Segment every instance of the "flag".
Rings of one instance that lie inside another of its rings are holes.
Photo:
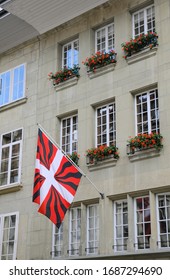
[[[34,202],[40,205],[38,211],[46,216],[59,228],[64,218],[66,212],[73,200],[81,178],[82,174],[78,170],[68,159],[57,146],[54,145],[43,131],[39,127],[38,134],[36,161],[34,178],[33,197],[33,202]]]

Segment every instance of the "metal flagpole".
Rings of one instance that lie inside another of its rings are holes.
[[[54,140],[45,130],[39,123],[37,123],[38,127],[46,134],[53,144],[59,148],[67,159],[72,163],[83,176],[90,182],[100,195],[102,200],[103,198],[104,200],[104,193],[101,193],[94,183],[90,180],[90,179],[75,163],[66,153]]]

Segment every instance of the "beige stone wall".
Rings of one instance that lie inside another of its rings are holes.
[[[170,17],[170,5],[168,0],[155,0],[156,24],[156,30],[159,36],[159,45],[155,55],[130,65],[125,61],[121,47],[121,43],[131,38],[131,15],[129,11],[148,1],[138,0],[126,0],[120,1],[116,0],[104,5],[62,26],[0,56],[0,73],[22,63],[26,63],[26,95],[27,99],[25,103],[6,110],[0,111],[0,134],[23,126],[24,134],[22,161],[22,182],[23,188],[16,193],[0,194],[0,213],[7,213],[19,211],[19,230],[17,254],[17,259],[49,259],[52,248],[52,224],[48,219],[37,213],[37,205],[32,203],[32,192],[37,134],[37,123],[41,124],[48,133],[59,143],[60,139],[60,116],[69,116],[71,112],[78,111],[78,152],[80,156],[79,164],[82,169],[105,196],[104,200],[98,199],[101,211],[100,222],[100,256],[112,255],[113,235],[112,199],[123,198],[128,194],[131,202],[131,196],[142,193],[147,194],[151,190],[151,196],[158,191],[170,190],[170,101],[169,93],[170,83],[170,39],[169,35]],[[159,97],[160,123],[160,129],[164,139],[164,147],[159,157],[131,162],[126,153],[126,146],[128,138],[135,135],[135,122],[134,99],[133,95],[137,90],[145,88],[151,85],[157,85]],[[108,100],[115,100],[116,106],[117,144],[120,154],[120,158],[117,162],[116,166],[89,172],[84,154],[87,149],[95,146],[95,115],[94,108],[98,103],[105,104]],[[85,67],[81,62],[88,56],[94,53],[94,28],[110,21],[114,18],[115,27],[115,47],[117,54],[117,64],[115,70],[90,80]],[[80,50],[80,76],[77,85],[56,92],[47,76],[50,71],[55,72],[61,68],[61,44],[79,36]],[[101,197],[86,178],[82,178],[81,183],[77,192],[74,202],[81,202],[83,210],[88,200]],[[133,231],[129,240],[129,247],[132,253],[134,252],[133,243]],[[67,257],[68,237],[65,241],[65,250],[64,257]],[[155,243],[157,236],[153,236],[154,241],[151,250],[155,250]],[[152,224],[153,233],[156,227],[156,220]],[[129,215],[130,223],[133,226],[133,217]],[[84,238],[81,247],[86,247]],[[154,204],[152,210],[154,216]],[[64,226],[68,230],[66,222]]]

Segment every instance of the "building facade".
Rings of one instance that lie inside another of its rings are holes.
[[[70,20],[43,34],[16,46],[0,54],[0,215],[0,259],[151,259],[170,259],[170,142],[170,98],[169,94],[170,82],[170,38],[167,33],[170,23],[170,0],[111,0]],[[59,230],[44,216],[37,212],[37,205],[32,203],[32,198],[37,138],[38,122],[69,156],[76,152],[79,156],[78,165],[95,185],[97,189],[83,176],[71,207],[68,211]],[[73,69],[73,77],[61,81],[61,75],[56,73],[65,67]],[[106,145],[115,149],[95,160],[97,153],[101,155]],[[106,57],[94,57],[95,52],[99,56],[105,52]],[[103,199],[99,192],[104,193]],[[98,59],[98,64],[93,63]],[[79,70],[74,65],[79,65]]]

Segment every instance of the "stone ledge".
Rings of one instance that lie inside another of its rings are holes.
[[[149,48],[150,47],[146,48],[143,50],[136,53],[131,56],[126,58],[126,60],[129,65],[137,62],[142,60],[153,56],[156,55],[156,54],[158,47],[155,47],[151,49]]]
[[[98,77],[114,70],[116,65],[116,63],[112,63],[110,64],[96,69],[95,72],[88,72],[88,75],[90,79],[92,79]]]
[[[117,162],[117,159],[113,158],[107,158],[109,159],[105,159],[101,161],[97,161],[96,163],[91,164],[87,164],[87,168],[88,166],[89,171],[93,171],[102,169],[115,166]]]
[[[58,91],[63,90],[69,87],[76,85],[78,82],[78,77],[72,77],[74,78],[70,78],[70,79],[63,82],[59,84],[54,86],[55,90]]]
[[[0,112],[7,110],[14,107],[18,106],[27,102],[27,97],[24,97],[24,98],[17,100],[5,105],[0,106]]]
[[[135,152],[134,154],[129,154],[128,157],[131,162],[137,161],[150,158],[156,157],[160,156],[160,150],[157,150],[153,148],[153,149],[144,150]]]
[[[17,183],[6,186],[2,186],[2,188],[0,185],[0,195],[14,192],[19,191],[23,186],[19,183],[15,184]]]

